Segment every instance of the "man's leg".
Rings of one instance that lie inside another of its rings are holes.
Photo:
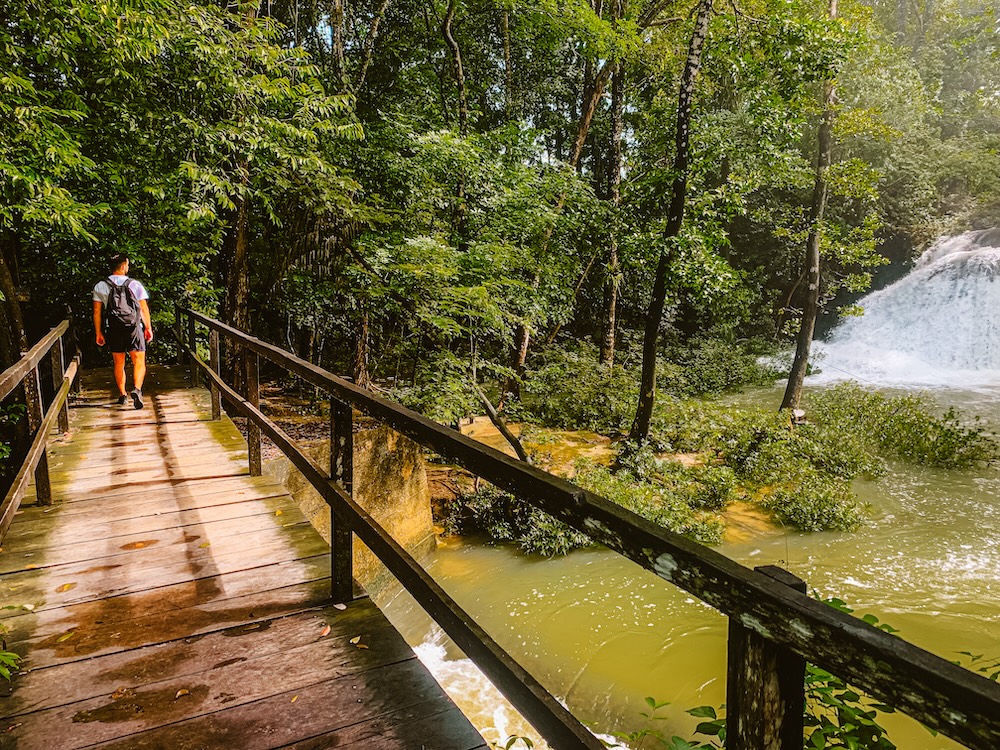
[[[146,372],[145,355],[145,351],[132,351],[130,354],[133,366],[133,377],[134,387],[141,392]]]
[[[112,352],[114,375],[114,379],[120,396],[124,396],[126,392],[125,360],[126,356],[125,352]]]
[[[144,404],[142,393],[142,387],[146,371],[145,358],[145,352],[135,350],[130,352],[133,365],[133,372],[134,388],[131,393],[131,396],[135,409],[142,409]]]

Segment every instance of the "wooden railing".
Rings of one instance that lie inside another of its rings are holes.
[[[602,748],[602,744],[509,655],[353,500],[351,492],[352,409],[356,409],[559,519],[693,595],[729,617],[727,688],[727,747],[731,750],[801,750],[803,743],[804,672],[806,660],[846,680],[878,700],[975,750],[1000,747],[1000,685],[807,596],[804,583],[780,568],[749,569],[708,548],[662,528],[585,489],[515,459],[344,380],[281,349],[197,312],[178,309],[176,335],[190,358],[193,379],[204,373],[212,391],[213,417],[220,416],[220,398],[273,441],[331,506],[333,524],[331,562],[333,598],[343,602],[352,596],[351,563],[352,534],[365,543],[439,625],[480,668],[555,749]],[[259,410],[258,365],[262,356],[331,395],[331,466],[322,468],[304,454],[288,436]],[[239,395],[219,377],[219,336],[226,336],[245,357],[247,392]],[[209,329],[210,366],[196,356],[196,325],[200,323]],[[251,430],[249,442],[251,473],[260,473],[260,432]]]
[[[71,321],[64,320],[37,343],[15,364],[0,374],[0,401],[4,400],[20,386],[24,387],[24,398],[31,441],[30,447],[0,505],[0,540],[4,536],[20,505],[33,472],[35,481],[37,502],[43,505],[51,504],[52,496],[46,451],[48,439],[54,425],[58,423],[60,432],[66,432],[69,428],[67,397],[80,367],[80,356],[75,354],[66,366],[64,337],[71,332]],[[47,356],[50,360],[53,391],[53,398],[47,409],[43,410],[40,364]]]

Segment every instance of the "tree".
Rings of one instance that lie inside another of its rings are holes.
[[[667,292],[667,272],[675,253],[674,249],[681,231],[687,194],[691,117],[696,79],[701,66],[702,51],[708,32],[708,26],[713,4],[712,0],[699,0],[694,27],[689,44],[678,96],[672,188],[665,231],[654,278],[654,284],[645,322],[639,402],[630,432],[630,439],[637,443],[647,440],[654,405],[657,352],[657,345]]]

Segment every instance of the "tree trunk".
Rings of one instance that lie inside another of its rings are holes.
[[[371,375],[369,369],[369,355],[370,319],[367,309],[362,308],[358,329],[353,370],[353,377],[356,385],[363,388],[371,388]]]
[[[618,240],[619,227],[617,220],[621,199],[622,141],[624,108],[624,63],[619,60],[613,73],[611,127],[608,162],[608,192],[614,218],[609,237],[609,255],[605,275],[603,335],[601,339],[600,354],[600,364],[611,366],[614,362],[616,338],[616,322],[619,279]]]
[[[674,176],[665,235],[665,246],[659,256],[652,293],[645,324],[642,369],[639,400],[636,413],[630,432],[630,440],[641,442],[647,440],[655,399],[655,379],[658,336],[666,298],[666,275],[674,257],[677,240],[682,227],[689,165],[689,145],[692,103],[696,78],[700,68],[702,49],[707,35],[709,19],[712,11],[713,0],[699,0],[695,25],[690,42],[679,91],[673,172]]]
[[[460,48],[453,34],[452,25],[457,9],[457,0],[450,0],[444,20],[441,27],[443,36],[451,52],[459,100],[459,125],[460,133],[464,138],[468,133],[468,106],[464,72]]]
[[[333,47],[334,73],[340,91],[344,88],[346,79],[344,46],[343,35],[344,13],[343,0],[333,0],[330,21]]]
[[[245,198],[237,195],[234,199],[236,207],[230,214],[229,224],[224,241],[222,253],[224,285],[226,290],[223,308],[223,321],[228,324],[242,331],[249,332],[249,227],[248,206]],[[226,370],[231,378],[234,388],[241,392],[245,381],[239,347],[227,343],[225,352]]]
[[[512,60],[512,48],[510,34],[510,11],[504,10],[501,15],[501,29],[503,42],[504,60],[505,104],[505,114],[508,119],[515,118],[517,111],[514,90]]]
[[[3,297],[3,308],[6,326],[2,336],[3,342],[2,346],[4,359],[2,370],[12,365],[20,358],[20,352],[28,350],[28,342],[23,317],[18,298],[16,285],[13,272],[16,241],[12,232],[6,231],[3,237],[3,245],[0,249],[0,293]]]
[[[832,134],[833,108],[836,97],[835,88],[831,80],[824,83],[822,99],[824,110],[818,132],[818,150],[816,172],[810,214],[810,228],[806,247],[804,276],[808,283],[801,324],[797,339],[795,355],[780,409],[795,409],[799,407],[809,360],[812,340],[819,308],[822,224],[827,200],[828,189],[826,175],[832,157]],[[837,18],[837,0],[830,0],[830,18]]]
[[[373,56],[375,43],[378,37],[379,27],[389,7],[391,0],[383,0],[374,18],[365,43],[365,48],[364,57],[355,84],[355,90],[359,91],[364,85],[369,67]]]

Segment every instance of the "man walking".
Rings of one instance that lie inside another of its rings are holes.
[[[143,409],[142,387],[146,371],[145,358],[146,344],[152,340],[153,335],[148,304],[149,295],[141,283],[128,277],[129,259],[125,254],[117,254],[111,258],[109,265],[110,276],[98,282],[93,289],[93,318],[96,344],[101,347],[107,342],[113,358],[115,382],[119,393],[118,403],[124,405],[128,399],[126,392],[125,357],[128,352],[133,366],[133,389],[130,394],[135,409]]]

